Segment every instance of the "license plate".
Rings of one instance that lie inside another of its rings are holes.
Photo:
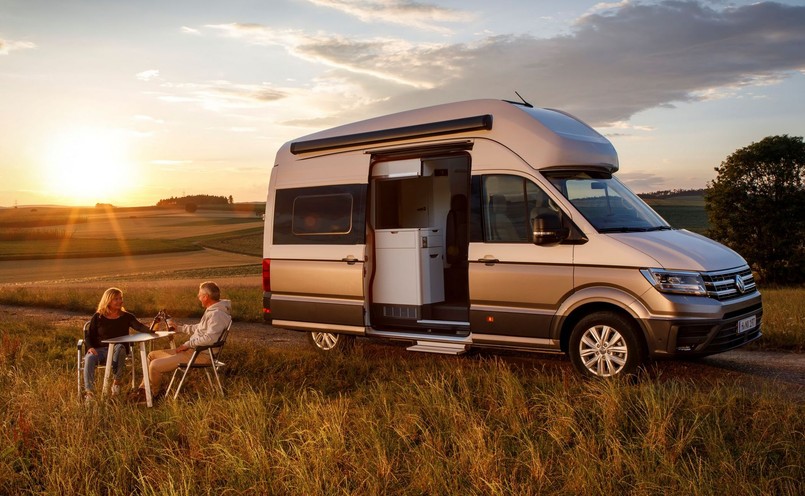
[[[755,327],[757,321],[756,316],[752,316],[747,318],[740,320],[737,325],[737,334],[743,333]]]

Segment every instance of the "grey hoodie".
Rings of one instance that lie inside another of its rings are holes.
[[[185,344],[191,347],[204,346],[214,344],[232,321],[231,312],[231,301],[223,299],[207,307],[199,323],[192,325],[179,325],[176,330],[186,334],[193,334]]]

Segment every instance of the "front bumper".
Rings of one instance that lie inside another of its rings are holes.
[[[762,337],[761,326],[763,311],[759,301],[757,304],[725,314],[722,319],[694,318],[664,319],[648,319],[644,321],[648,330],[649,351],[653,358],[665,357],[699,357],[719,353],[743,346]],[[753,316],[756,318],[755,326],[742,332],[738,331],[738,322]]]

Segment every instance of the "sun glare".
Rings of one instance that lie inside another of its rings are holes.
[[[89,130],[85,129],[60,136],[50,143],[45,157],[44,180],[53,196],[72,203],[120,203],[136,186],[137,179],[131,162],[127,155],[127,142],[119,133],[103,130]]]

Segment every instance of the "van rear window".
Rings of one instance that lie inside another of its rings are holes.
[[[365,240],[365,205],[366,185],[354,184],[278,190],[276,194],[273,236],[274,244],[363,244]]]

